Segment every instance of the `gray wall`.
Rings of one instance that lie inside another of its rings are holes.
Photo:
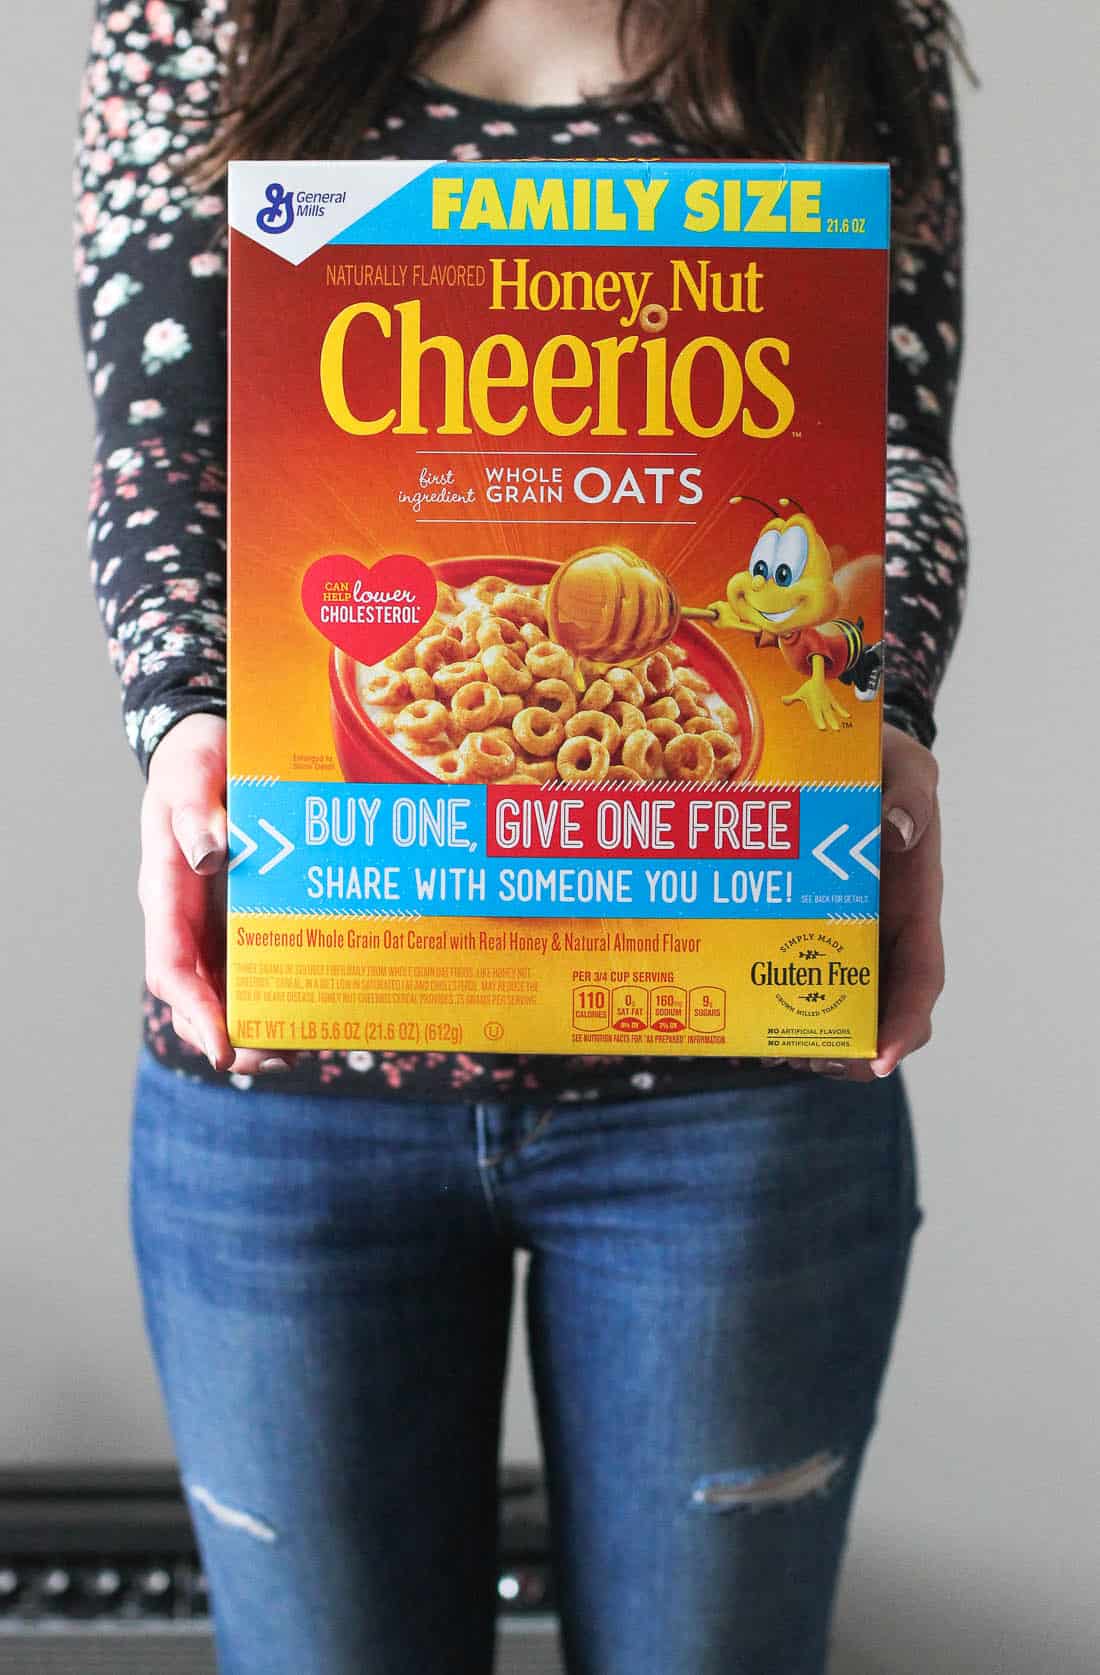
[[[974,537],[975,575],[967,628],[939,713],[947,827],[949,985],[934,1044],[912,1066],[926,1223],[921,1232],[878,1435],[866,1470],[841,1601],[836,1675],[1078,1675],[1095,1668],[1099,1360],[1094,1226],[1100,1145],[1097,1117],[1095,860],[1098,693],[1086,625],[1099,608],[1090,493],[1098,428],[1091,398],[1100,342],[1095,286],[1100,240],[1091,210],[1100,160],[1093,95],[1100,57],[1095,0],[1068,0],[1044,13],[1045,38],[1033,38],[1035,11],[970,0],[963,11],[984,91],[963,94],[969,187],[969,345],[957,451]],[[67,188],[74,91],[85,44],[86,6],[64,1],[7,13],[0,113],[6,170],[3,254],[4,445],[0,452],[7,539],[3,672],[4,1092],[0,1148],[0,1461],[160,1456],[170,1448],[141,1328],[126,1233],[125,1165],[141,939],[133,887],[138,778],[120,738],[114,690],[83,572],[83,516],[90,428],[71,322]],[[505,1447],[512,1458],[533,1454],[535,1434],[518,1321]]]

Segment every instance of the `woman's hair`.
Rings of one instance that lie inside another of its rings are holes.
[[[619,37],[634,73],[600,103],[657,99],[682,141],[704,153],[729,156],[804,157],[816,161],[898,159],[895,190],[903,207],[917,199],[933,174],[937,147],[933,114],[916,57],[904,0],[620,0]],[[218,132],[189,168],[195,182],[208,183],[235,157],[328,157],[352,154],[363,131],[381,114],[397,78],[477,10],[479,0],[230,0],[230,19],[237,35],[228,55]]]

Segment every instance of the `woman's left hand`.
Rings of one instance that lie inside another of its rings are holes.
[[[812,1069],[861,1081],[890,1075],[907,1055],[925,1045],[932,1035],[931,1014],[944,983],[944,958],[940,922],[942,896],[941,837],[937,790],[939,769],[931,752],[898,727],[886,723],[883,732],[883,812],[880,874],[880,979],[878,1053],[872,1061],[812,1061]]]

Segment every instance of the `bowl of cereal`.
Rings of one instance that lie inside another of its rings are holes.
[[[333,735],[341,771],[348,782],[541,783],[578,780],[669,780],[705,782],[751,780],[759,764],[763,740],[760,711],[747,681],[722,648],[694,622],[682,621],[669,643],[638,662],[607,668],[579,657],[551,637],[545,599],[558,566],[540,558],[488,555],[450,558],[433,565],[438,585],[436,612],[413,639],[373,665],[359,663],[338,648],[329,657]]]

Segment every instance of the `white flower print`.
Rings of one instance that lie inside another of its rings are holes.
[[[190,339],[185,327],[174,319],[164,319],[153,324],[144,335],[142,363],[148,373],[157,372],[165,366],[181,360],[190,350]]]
[[[928,362],[928,353],[920,337],[912,328],[902,323],[898,323],[890,328],[890,342],[901,358],[912,368],[919,369]]]
[[[361,1073],[371,1070],[375,1063],[375,1056],[372,1052],[356,1050],[348,1052],[347,1059],[348,1065],[351,1070]]]
[[[171,136],[170,131],[162,126],[139,131],[131,142],[131,153],[133,160],[139,164],[149,163],[157,159],[171,146]]]
[[[122,307],[143,290],[143,285],[125,273],[117,273],[108,278],[97,292],[93,302],[93,312],[103,320]]]
[[[147,750],[151,749],[152,744],[158,741],[160,736],[175,719],[175,712],[169,704],[157,704],[150,707],[145,713],[140,726],[140,735],[142,743]]]
[[[210,49],[202,45],[192,45],[174,60],[174,70],[184,81],[193,81],[201,77],[209,76],[217,67],[217,59]]]
[[[97,258],[107,258],[117,253],[131,235],[133,223],[130,217],[123,215],[116,215],[109,218],[100,225],[90,247]]]
[[[130,402],[129,410],[129,422],[133,425],[144,423],[164,416],[165,410],[161,402],[152,398],[144,398]]]

